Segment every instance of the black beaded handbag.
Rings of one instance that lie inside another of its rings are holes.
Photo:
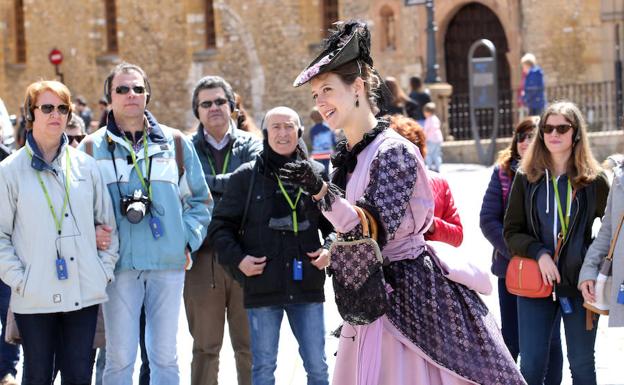
[[[354,206],[362,225],[362,239],[344,239],[342,234],[338,234],[337,240],[330,247],[331,259],[328,274],[332,277],[335,299],[340,315],[344,320],[353,325],[365,325],[371,323],[386,313],[388,306],[388,296],[383,271],[383,258],[377,242],[377,225],[371,214],[359,207]]]

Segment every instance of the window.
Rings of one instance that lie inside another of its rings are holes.
[[[26,49],[25,28],[24,9],[23,0],[15,0],[15,28],[16,60],[17,63],[26,63]]]
[[[333,29],[333,23],[339,20],[338,4],[338,0],[322,0],[322,18],[323,36],[327,36],[329,34],[328,30]]]
[[[380,11],[381,25],[381,46],[383,50],[392,50],[396,49],[396,22],[393,10],[388,6],[383,6]]]
[[[205,44],[207,49],[216,48],[216,39],[215,22],[213,0],[205,0]]]
[[[105,0],[105,10],[106,30],[107,48],[107,52],[112,53],[118,53],[117,25],[117,20],[116,7],[115,0]]]

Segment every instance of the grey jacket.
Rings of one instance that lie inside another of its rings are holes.
[[[586,280],[595,280],[597,276],[602,259],[606,257],[611,243],[612,235],[616,232],[619,222],[624,214],[624,166],[620,165],[614,169],[614,178],[608,198],[607,205],[600,230],[597,236],[588,250],[579,276],[578,284]],[[609,317],[609,326],[614,327],[624,327],[624,304],[618,304],[616,299],[620,284],[624,283],[624,232],[620,232],[618,241],[614,250],[613,261],[613,283],[611,295],[611,305]]]
[[[107,301],[106,285],[114,279],[114,267],[119,257],[118,252],[119,246],[112,201],[94,159],[68,145],[65,136],[58,156],[49,164],[45,163],[30,136],[26,146],[11,155],[0,164],[0,246],[0,278],[12,288],[11,307],[15,313],[23,314],[69,312]],[[66,214],[62,219],[61,235],[57,237],[54,220],[37,177],[38,170],[58,216],[65,197],[66,148],[70,155],[69,200]],[[113,228],[109,250],[101,251],[96,249],[95,226],[99,224],[106,224]],[[55,264],[58,252],[66,260],[68,279],[58,280]],[[32,161],[27,151],[32,151]]]

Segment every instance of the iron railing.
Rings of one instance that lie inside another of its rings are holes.
[[[568,100],[577,104],[581,110],[588,124],[589,131],[609,131],[622,129],[622,117],[618,115],[615,81],[548,86],[546,90],[547,101]],[[522,107],[518,102],[519,94],[518,90],[499,92],[499,125],[497,137],[508,137],[512,135],[514,126],[527,114],[526,108]],[[451,96],[449,107],[449,133],[456,140],[473,139],[470,123],[470,107],[468,94],[457,94]],[[481,139],[491,138],[493,119],[493,109],[477,109],[475,113]]]

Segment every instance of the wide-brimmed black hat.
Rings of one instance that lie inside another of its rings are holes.
[[[314,77],[323,73],[329,72],[353,60],[359,59],[372,67],[374,62],[370,56],[370,34],[367,26],[363,21],[350,21],[336,23],[337,29],[325,40],[323,50],[297,77],[292,86],[298,87],[308,82]]]

